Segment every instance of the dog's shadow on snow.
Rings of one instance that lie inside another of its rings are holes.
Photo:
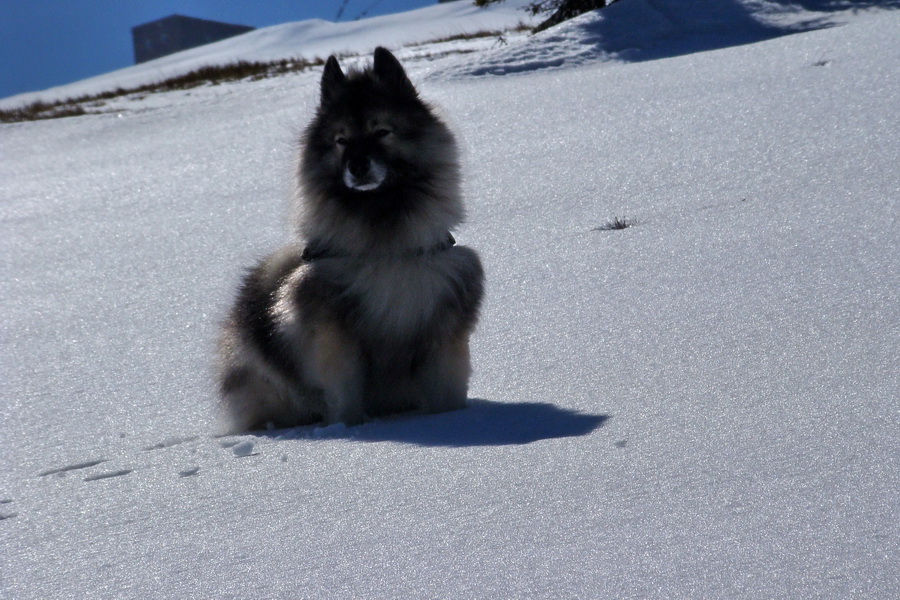
[[[265,435],[278,439],[342,439],[365,442],[397,442],[429,447],[462,447],[520,445],[546,439],[583,436],[601,427],[609,417],[605,415],[587,414],[560,408],[548,403],[505,403],[471,398],[466,409],[433,415],[401,415],[352,427],[337,425],[322,427],[307,427],[269,432]]]

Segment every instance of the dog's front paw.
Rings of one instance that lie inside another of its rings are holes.
[[[355,405],[343,405],[339,406],[329,406],[324,419],[326,425],[331,425],[340,423],[349,426],[359,425],[366,420],[366,415],[361,406]]]
[[[467,393],[457,391],[455,392],[446,392],[442,394],[429,396],[422,407],[423,412],[430,414],[447,412],[461,409],[467,407]]]

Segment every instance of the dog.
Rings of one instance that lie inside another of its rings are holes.
[[[421,98],[398,60],[386,48],[375,49],[371,67],[344,72],[333,55],[324,64],[316,113],[302,135],[292,218],[295,240],[260,262],[246,273],[220,335],[217,365],[218,387],[231,432],[317,423],[354,425],[375,417],[406,411],[436,413],[465,407],[471,369],[469,339],[476,325],[484,291],[484,271],[475,250],[456,245],[451,233],[464,219],[457,144],[449,128]]]

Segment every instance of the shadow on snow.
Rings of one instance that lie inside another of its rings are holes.
[[[599,428],[609,417],[605,415],[586,414],[560,408],[548,403],[503,403],[473,398],[466,409],[434,415],[401,415],[352,427],[337,425],[322,427],[304,427],[256,434],[280,440],[291,439],[343,439],[366,442],[397,442],[429,447],[459,447],[520,445],[546,439],[583,436]]]
[[[636,62],[655,60],[759,42],[785,35],[832,27],[839,23],[832,14],[853,9],[867,9],[875,7],[893,9],[900,8],[900,0],[795,0],[795,7],[802,5],[808,12],[767,12],[744,0],[721,0],[702,2],[695,0],[621,0],[601,9],[562,23],[537,34],[523,44],[509,46],[473,59],[471,63],[462,67],[459,73],[471,76],[511,74],[564,66],[568,63],[578,65],[594,59]],[[559,46],[568,48],[563,54],[558,51]]]
[[[824,14],[811,14],[807,19],[783,24],[768,22],[750,10],[746,4],[737,0],[727,0],[700,4],[690,0],[674,2],[670,0],[642,0],[617,3],[601,11],[603,18],[581,25],[581,37],[586,46],[601,54],[615,54],[621,61],[636,62],[665,58],[753,43],[789,34],[830,27],[834,23]],[[819,4],[820,11],[828,2],[824,0],[806,0],[810,4]]]

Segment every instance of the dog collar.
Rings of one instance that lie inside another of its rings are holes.
[[[366,258],[380,255],[368,253],[351,253],[334,250],[323,243],[318,241],[313,241],[304,248],[301,257],[304,262],[312,262],[317,260],[339,258]],[[395,256],[399,258],[413,258],[433,255],[446,250],[454,246],[456,242],[452,234],[448,231],[444,240],[436,245],[429,247],[419,247],[402,251],[396,255],[385,255],[388,256]]]

